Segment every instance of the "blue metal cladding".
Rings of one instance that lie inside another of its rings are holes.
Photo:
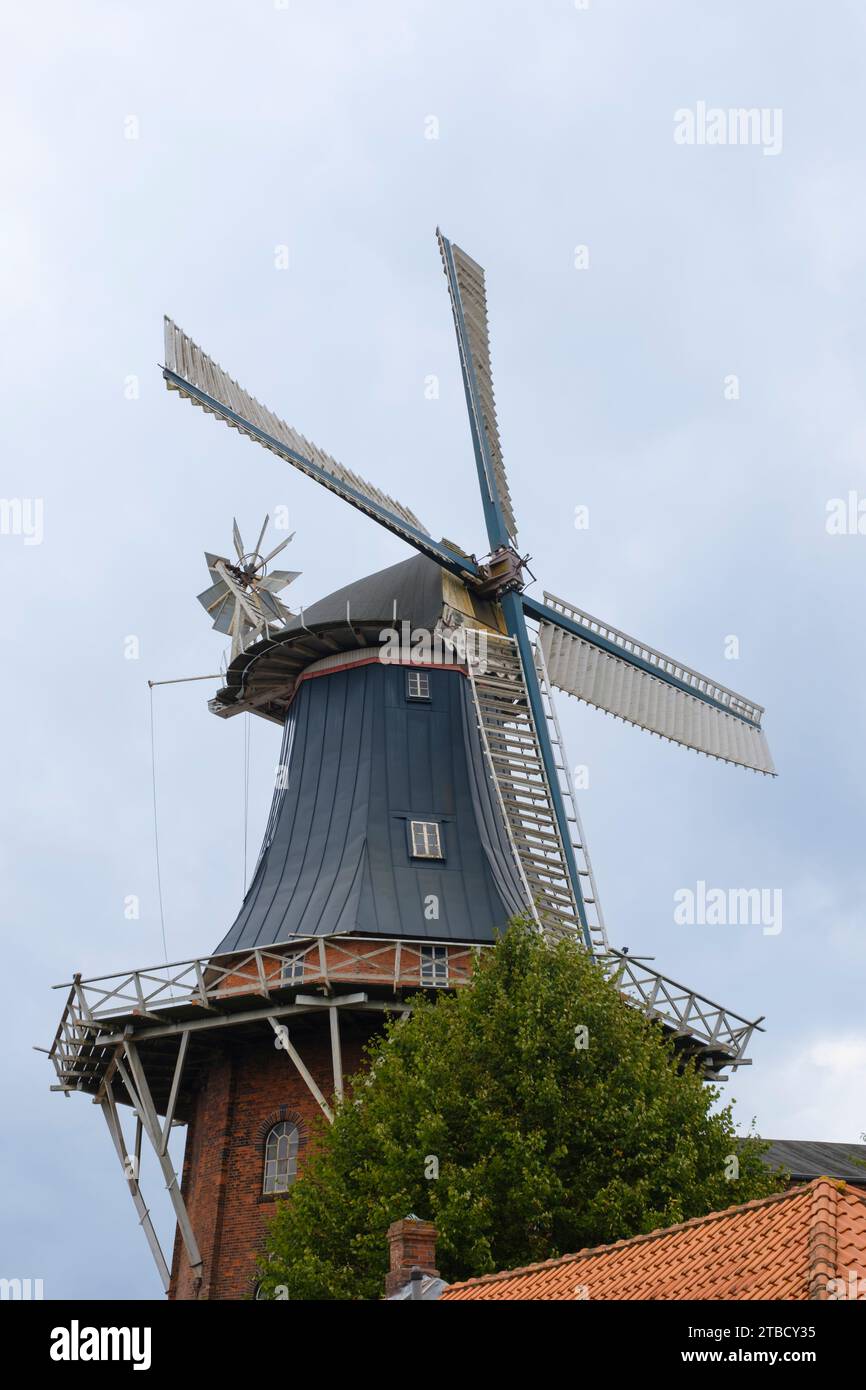
[[[429,668],[430,699],[416,702],[407,697],[407,667],[373,661],[302,681],[287,718],[288,775],[286,789],[277,791],[258,865],[236,921],[216,949],[222,951],[272,945],[295,937],[343,933],[435,940],[490,941],[514,914],[525,911],[524,896],[482,750],[469,682],[460,672]],[[444,860],[414,860],[409,853],[408,820],[434,820],[441,826]]]

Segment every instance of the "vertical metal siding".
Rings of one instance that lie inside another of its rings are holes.
[[[260,861],[238,917],[217,950],[262,946],[298,936],[347,932],[423,938],[488,941],[524,905],[504,830],[485,772],[467,680],[455,671],[431,670],[431,704],[410,705],[405,696],[406,668],[376,663],[326,674],[302,685],[290,711],[287,743],[291,749],[287,788],[277,790]],[[444,862],[413,861],[408,854],[407,821],[411,815],[442,821],[446,855]],[[425,899],[433,893],[439,900],[439,919],[425,917]]]

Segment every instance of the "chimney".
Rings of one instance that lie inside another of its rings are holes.
[[[413,1295],[420,1296],[419,1276],[438,1277],[439,1271],[435,1268],[436,1227],[411,1213],[407,1218],[392,1223],[388,1230],[389,1254],[390,1269],[385,1281],[385,1296],[389,1297],[399,1291],[415,1277],[417,1289],[413,1286]]]

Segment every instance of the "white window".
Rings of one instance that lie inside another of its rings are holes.
[[[283,957],[281,973],[281,983],[288,984],[304,980],[304,958],[302,954],[295,954]]]
[[[409,699],[430,699],[430,693],[429,674],[425,671],[410,670],[407,675],[407,691]]]
[[[422,945],[420,948],[421,962],[420,974],[422,986],[448,986],[448,958],[447,947],[443,945]]]
[[[444,858],[441,842],[440,827],[437,822],[418,821],[412,820],[410,824],[411,842],[411,852],[413,857],[437,859]]]
[[[267,1194],[285,1192],[290,1188],[297,1174],[297,1158],[299,1134],[297,1125],[284,1120],[274,1126],[269,1132],[266,1138],[263,1191]]]

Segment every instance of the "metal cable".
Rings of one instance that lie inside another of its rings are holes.
[[[250,762],[250,715],[247,711],[244,738],[244,858],[243,893],[246,894],[247,884],[248,827],[249,778]]]

